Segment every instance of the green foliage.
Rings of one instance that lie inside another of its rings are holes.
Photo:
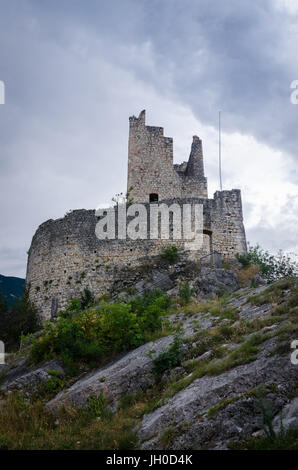
[[[39,390],[39,396],[42,395],[43,391],[47,393],[48,394],[53,395],[57,394],[60,390],[62,390],[65,385],[65,382],[63,378],[58,374],[57,375],[57,371],[48,371],[49,376],[50,375],[49,379],[42,384],[41,383],[41,388],[44,390]],[[51,374],[50,373],[50,372],[56,372]]]
[[[67,311],[72,312],[78,312],[82,309],[81,304],[81,303],[80,299],[76,298],[72,298],[74,299],[71,299],[67,307]]]
[[[158,290],[153,290],[150,294],[146,294],[142,296],[138,296],[130,302],[130,307],[132,312],[136,315],[141,328],[146,331],[152,332],[157,330],[161,328],[162,322],[163,317],[165,313],[169,308],[171,304],[171,298],[165,294]]]
[[[88,410],[94,417],[98,417],[102,416],[106,409],[107,405],[107,401],[103,393],[99,392],[96,396],[92,396],[88,399],[88,403],[87,406]]]
[[[8,303],[6,299],[4,299],[2,294],[0,291],[0,314],[5,313],[9,312],[8,311]]]
[[[238,260],[245,268],[254,264],[258,266],[260,270],[260,275],[269,282],[272,282],[281,278],[291,276],[297,275],[297,263],[292,260],[290,256],[285,254],[280,250],[277,255],[271,255],[268,251],[264,251],[258,244],[255,246],[250,246],[247,254],[238,254],[237,257]]]
[[[0,322],[1,340],[13,349],[18,347],[22,335],[27,335],[36,332],[40,326],[40,321],[35,306],[31,303],[27,289],[25,289],[21,300],[17,301],[15,305],[13,305],[10,312],[3,313],[1,316]]]
[[[138,443],[135,429],[137,424],[135,407],[118,410],[113,414],[106,405],[106,401],[102,394],[96,396],[84,407],[68,407],[55,417],[45,409],[44,403],[39,397],[29,398],[19,392],[15,392],[8,396],[4,407],[0,408],[0,449],[47,450],[51,449],[68,450],[108,450],[112,451],[134,449]]]
[[[132,406],[136,401],[136,396],[131,394],[125,394],[127,395],[122,395],[119,402],[119,409],[126,409]]]
[[[238,396],[234,396],[236,397],[226,398],[224,399],[208,410],[208,417],[211,418],[215,417],[220,411],[224,409],[229,405],[239,400],[240,397]]]
[[[81,308],[84,309],[90,307],[94,304],[95,300],[94,294],[87,288],[85,288],[81,294],[80,299]]]
[[[73,299],[71,300],[66,313],[61,315],[56,323],[46,323],[41,337],[33,341],[33,346],[30,352],[30,360],[35,363],[57,356],[62,359],[70,371],[76,363],[81,361],[89,364],[94,361],[99,362],[118,352],[125,351],[137,347],[146,341],[146,334],[153,332],[161,328],[163,318],[169,305],[169,298],[160,292],[156,291],[148,296],[138,297],[130,303],[123,303],[119,302],[109,303],[102,301],[99,306],[78,311],[79,304]]]
[[[187,305],[190,301],[194,291],[190,287],[188,283],[186,281],[179,289],[179,294],[180,300],[183,305]]]
[[[259,306],[267,303],[284,304],[288,311],[292,307],[297,305],[297,285],[295,288],[295,282],[294,278],[288,277],[290,278],[284,278],[266,288],[266,289],[259,294],[248,297],[248,301],[253,304]],[[286,292],[291,288],[291,295],[287,299]],[[281,308],[279,313],[283,313]],[[286,299],[286,304],[283,303]]]
[[[153,371],[156,376],[160,376],[167,370],[171,369],[180,365],[183,356],[182,352],[181,343],[181,338],[177,335],[168,350],[162,353],[156,358],[154,359],[153,364]]]
[[[177,247],[173,245],[164,249],[161,254],[161,257],[166,260],[170,263],[174,263],[178,261],[178,249]]]

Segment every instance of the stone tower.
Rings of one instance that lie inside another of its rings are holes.
[[[167,199],[197,197],[198,198],[207,198],[207,180],[204,175],[204,169],[202,145],[202,140],[194,135],[189,161],[174,165],[173,162],[173,139],[169,137],[164,137],[164,131],[162,127],[145,126],[145,110],[143,110],[138,117],[133,116],[129,118],[129,137],[128,160],[128,190],[130,190],[130,194],[135,202],[153,202]]]

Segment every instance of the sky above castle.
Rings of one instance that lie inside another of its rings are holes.
[[[25,276],[26,254],[37,226],[48,219],[61,217],[70,209],[95,207],[109,202],[113,196],[126,188],[127,164],[128,118],[146,108],[147,124],[165,127],[165,135],[174,138],[174,158],[176,163],[188,159],[192,138],[196,134],[202,138],[209,197],[218,189],[217,150],[217,133],[218,111],[222,110],[223,189],[241,188],[247,239],[275,252],[280,248],[298,252],[297,237],[298,196],[297,192],[298,106],[291,103],[291,82],[298,79],[297,45],[298,41],[298,3],[294,0],[213,0],[112,0],[108,2],[91,0],[1,0],[0,5],[0,79],[5,82],[6,103],[0,106],[0,183],[1,199],[0,272],[6,275]]]

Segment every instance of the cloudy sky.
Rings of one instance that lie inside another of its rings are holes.
[[[0,106],[0,181],[1,199],[0,274],[24,276],[28,249],[37,226],[48,219],[62,217],[69,209],[92,208],[109,201],[116,193],[125,190],[127,170],[128,117],[146,108],[148,125],[164,126],[166,135],[174,138],[174,158],[177,163],[188,159],[192,135],[199,135],[203,140],[205,167],[209,188],[209,198],[218,188],[217,151],[217,130],[218,110],[222,110],[223,144],[223,189],[241,188],[248,240],[274,252],[281,248],[290,252],[298,252],[297,233],[298,196],[297,192],[298,106],[291,103],[291,82],[298,79],[298,2],[293,0],[71,0],[0,0],[0,80],[4,81],[6,89],[6,104]]]

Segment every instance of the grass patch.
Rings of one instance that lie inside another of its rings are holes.
[[[242,397],[240,396],[234,396],[236,397],[228,398],[224,399],[213,407],[211,407],[208,411],[208,417],[211,418],[215,417],[221,410],[225,409],[228,405],[233,403],[237,401]]]
[[[93,399],[86,408],[72,408],[62,412],[56,418],[46,411],[41,400],[28,401],[21,393],[15,393],[8,397],[5,408],[0,410],[0,446],[10,450],[17,449],[24,449],[28,450],[39,449],[77,449],[112,450],[124,450],[135,449],[137,444],[136,434],[134,430],[138,415],[136,405],[126,410],[120,410],[115,414],[104,412],[106,408],[102,399]]]
[[[298,450],[298,429],[294,429],[281,433],[277,434],[274,438],[264,437],[252,437],[245,441],[235,442],[231,442],[228,447],[232,450]]]
[[[169,446],[175,437],[176,433],[175,429],[172,427],[170,427],[166,429],[165,430],[162,434],[159,440],[160,444],[164,447],[165,447]]]
[[[274,283],[267,288],[259,294],[248,297],[247,301],[254,305],[259,306],[269,303],[276,304],[281,304],[286,298],[286,292],[290,289],[294,289],[293,293],[292,291],[293,303],[295,298],[297,303],[297,288],[294,288],[295,284],[294,278],[286,278]]]
[[[168,399],[175,395],[175,394],[189,386],[193,381],[206,375],[218,375],[240,365],[246,364],[256,360],[259,350],[258,345],[275,335],[272,333],[261,334],[256,333],[240,346],[231,352],[230,353],[224,352],[224,357],[220,360],[213,360],[212,357],[201,362],[197,366],[194,361],[190,364],[194,368],[188,376],[174,382],[170,383],[168,388],[164,394],[164,398]]]

